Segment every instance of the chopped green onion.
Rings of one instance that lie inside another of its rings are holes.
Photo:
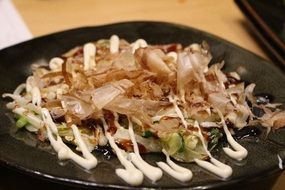
[[[21,115],[15,113],[14,116],[14,117],[17,121],[21,116]]]
[[[211,145],[215,146],[217,145],[219,140],[223,135],[219,130],[218,128],[212,128],[210,132]]]
[[[57,126],[58,130],[58,134],[62,137],[62,136],[66,137],[64,136],[73,136],[72,129],[68,127],[64,124],[59,125]]]
[[[153,134],[151,131],[147,130],[148,131],[144,131],[141,136],[145,138],[148,138],[154,135]]]
[[[20,116],[21,117],[17,120],[16,125],[18,128],[21,128],[27,125],[28,124],[28,120],[24,117]]]
[[[183,136],[180,134],[179,134],[181,138],[181,140],[182,142],[180,147],[178,151],[180,153],[184,151],[185,147],[185,142]]]

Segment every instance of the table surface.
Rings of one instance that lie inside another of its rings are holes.
[[[23,18],[31,32],[35,36],[39,36],[76,27],[101,25],[111,23],[124,21],[143,20],[161,21],[172,22],[189,26],[206,31],[221,37],[242,47],[257,54],[265,59],[269,59],[264,50],[245,17],[237,7],[232,0],[221,0],[217,1],[211,0],[122,0],[70,0],[66,1],[52,0],[13,0],[14,4]],[[283,189],[285,185],[285,175],[283,171],[283,175],[274,183],[273,190]],[[0,185],[0,189],[4,188],[9,190],[9,185],[6,184],[4,187]]]

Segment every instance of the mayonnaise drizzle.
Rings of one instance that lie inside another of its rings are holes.
[[[133,129],[133,125],[130,119],[128,117],[129,125],[129,134],[133,145],[134,151],[134,153],[130,153],[129,155],[131,159],[131,160],[135,165],[138,168],[142,171],[144,175],[145,175],[151,180],[154,182],[158,180],[162,177],[162,170],[158,168],[151,165],[144,161],[140,155],[138,145],[136,141],[135,136]]]
[[[70,159],[72,160],[81,166],[87,169],[89,169],[94,168],[97,164],[97,159],[89,152],[88,151],[86,146],[81,137],[80,133],[78,129],[75,125],[72,125],[72,128],[75,139],[84,157],[84,158],[76,154],[66,145],[64,143],[58,133],[58,132],[57,128],[50,115],[48,110],[46,108],[42,108],[42,115],[47,131],[47,135],[50,142],[55,151],[58,153],[58,158],[61,159]]]
[[[40,106],[41,104],[41,98],[42,100],[41,95],[40,89],[36,86],[35,85],[32,89],[31,93],[32,95],[32,104]]]
[[[179,118],[181,119],[182,123],[187,130],[187,127],[188,125],[186,120],[185,120],[182,112],[179,108],[176,102],[176,97],[173,98],[170,94],[170,96],[168,96],[169,101],[172,103]]]
[[[170,52],[166,55],[169,56],[173,58],[175,63],[176,63],[178,56],[176,52],[170,51],[172,52]]]
[[[231,176],[232,174],[232,168],[229,166],[219,161],[211,156],[210,158],[210,162],[198,159],[194,159],[194,160],[198,165],[207,170],[215,174],[220,177],[221,177],[225,179]]]
[[[33,87],[35,84],[34,77],[33,76],[29,76],[26,80],[26,90],[27,92],[31,92]]]
[[[81,136],[81,135],[76,125],[72,124],[74,125],[71,125],[72,130],[75,138],[76,142],[78,145],[84,157],[89,160],[93,160],[95,165],[95,161],[97,165],[97,159],[89,152],[87,147]]]
[[[33,76],[29,76],[26,81],[26,92],[31,93],[32,99],[32,104],[40,106],[41,102],[41,94],[40,90],[37,86],[35,80]]]
[[[117,129],[123,128],[119,123],[118,121],[119,117],[117,113],[115,112],[113,113],[114,117],[114,125],[115,125]]]
[[[161,115],[155,116],[151,118],[152,122],[159,121],[164,117],[174,117],[174,118],[179,116],[176,114],[167,114],[165,115]]]
[[[58,57],[55,57],[51,59],[49,63],[49,68],[52,70],[60,70],[62,65],[64,62],[64,60]]]
[[[148,45],[146,41],[142,39],[139,39],[137,40],[133,43],[131,44],[132,48],[132,53],[136,53],[135,52],[137,49],[142,47],[143,48],[148,46],[146,45]]]
[[[278,165],[281,170],[283,169],[283,162],[280,156],[278,155],[277,154],[278,161]]]
[[[23,83],[21,84],[14,90],[13,94],[15,95],[19,95],[23,92],[22,91],[26,89],[26,85],[27,84]]]
[[[115,53],[119,52],[119,37],[116,35],[112,35],[110,39],[110,51],[111,53]]]
[[[95,59],[96,53],[96,46],[92,43],[86,43],[85,45],[84,43],[83,50],[84,66],[84,70],[86,70],[94,68],[96,65]]]
[[[234,150],[231,149],[227,147],[224,147],[223,149],[226,154],[232,158],[236,159],[237,160],[241,160],[245,158],[247,156],[248,152],[245,148],[235,141],[230,132],[225,122],[224,118],[222,114],[218,109],[217,111],[221,119],[221,122],[227,138],[227,140],[230,145]]]
[[[203,145],[203,147],[210,158],[210,162],[198,159],[194,159],[195,162],[200,166],[223,178],[228,178],[232,173],[232,168],[229,166],[219,161],[212,157],[212,156],[208,150],[203,136],[201,130],[197,121],[195,121],[194,126],[195,127],[197,128],[199,133],[199,137]],[[177,114],[181,120],[185,128],[187,128],[188,124],[186,120],[185,120],[181,110],[179,108],[176,102],[176,97],[168,96],[169,100],[173,105]]]
[[[126,169],[116,169],[116,174],[126,182],[131,185],[138,185],[142,184],[143,180],[143,173],[134,166],[130,161],[126,159],[126,156],[122,153],[126,153],[124,151],[117,146],[114,140],[114,139],[108,131],[108,127],[106,123],[105,119],[101,118],[105,132],[105,135],[108,140],[110,144],[110,145],[115,152],[118,158],[121,163],[125,168]]]
[[[193,174],[192,174],[191,170],[187,169],[176,164],[172,161],[166,151],[163,148],[162,152],[166,155],[166,160],[167,164],[164,162],[157,162],[157,165],[161,168],[167,173],[174,178],[182,182],[186,182],[192,179]]]
[[[225,179],[232,175],[232,168],[229,166],[223,163],[212,157],[211,153],[208,150],[203,136],[201,130],[197,121],[195,121],[194,126],[195,127],[198,129],[199,137],[202,143],[204,149],[210,158],[210,162],[198,159],[194,159],[194,160],[198,165],[211,172]]]

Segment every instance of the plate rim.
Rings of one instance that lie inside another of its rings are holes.
[[[55,35],[59,35],[79,30],[88,29],[100,28],[113,26],[125,24],[160,24],[172,26],[188,30],[192,30],[196,32],[200,32],[205,34],[206,35],[219,40],[220,41],[222,41],[228,45],[238,48],[244,52],[250,53],[250,54],[259,58],[259,59],[267,64],[276,66],[275,65],[271,60],[268,60],[261,56],[241,46],[219,36],[206,31],[201,29],[198,29],[194,27],[186,25],[180,23],[163,21],[139,20],[132,20],[128,21],[124,21],[120,22],[120,21],[116,22],[112,22],[104,24],[95,25],[91,25],[76,27],[64,30],[61,30],[42,35],[34,37],[34,38],[21,42],[5,48],[1,49],[0,50],[0,56],[2,52],[7,51],[11,48],[22,45],[24,45],[29,42],[42,39],[43,38]],[[276,68],[279,70],[278,66]]]

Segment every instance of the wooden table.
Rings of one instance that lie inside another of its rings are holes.
[[[77,27],[99,25],[116,22],[136,20],[149,20],[173,22],[190,26],[212,33],[236,44],[259,55],[265,59],[269,59],[265,52],[261,47],[253,32],[248,25],[247,20],[237,7],[232,0],[221,0],[217,1],[211,0],[123,0],[71,0],[65,1],[61,0],[13,0],[16,7],[34,36],[38,36],[54,32]],[[275,184],[273,190],[284,189],[285,185],[285,175],[284,173]]]

